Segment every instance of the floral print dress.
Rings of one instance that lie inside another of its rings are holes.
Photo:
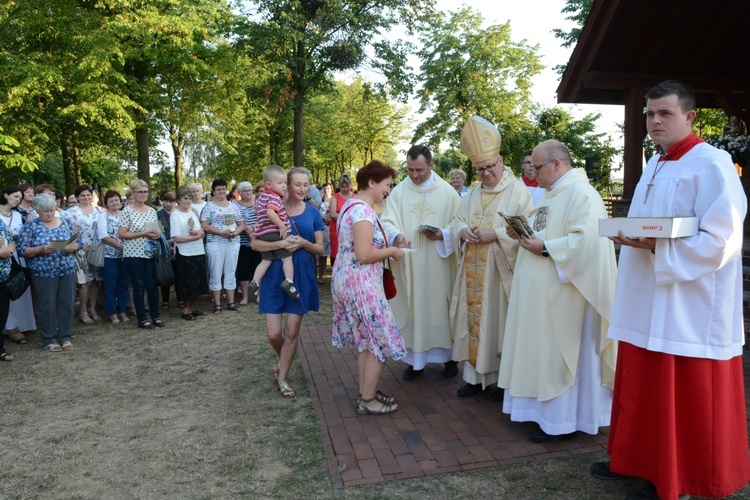
[[[104,210],[96,206],[92,206],[92,211],[89,215],[81,209],[79,205],[68,210],[68,214],[74,222],[84,246],[86,247],[99,242],[97,235],[97,228],[96,226],[100,213]],[[101,282],[103,278],[103,273],[101,269],[97,269],[90,266],[86,266],[85,273],[87,282],[96,280]]]
[[[360,200],[352,198],[346,202],[340,210],[341,215],[338,221],[338,232],[339,252],[332,271],[333,329],[333,345],[340,347],[348,343],[354,344],[360,352],[370,350],[381,363],[388,357],[398,360],[406,356],[402,338],[384,293],[382,280],[383,270],[382,261],[371,264],[362,264],[357,261],[354,250],[354,238],[353,227],[356,222],[367,221],[374,225],[373,248],[381,249],[387,246],[385,236],[381,231],[376,212],[365,203]]]

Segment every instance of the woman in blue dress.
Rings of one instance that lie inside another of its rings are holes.
[[[281,395],[286,398],[295,397],[295,392],[288,383],[287,379],[297,348],[299,331],[305,314],[319,309],[319,297],[316,276],[317,257],[324,252],[323,235],[324,223],[319,211],[303,201],[308,194],[311,174],[305,167],[294,167],[288,172],[287,196],[285,200],[285,207],[292,226],[291,235],[279,242],[266,242],[253,237],[252,248],[257,251],[262,252],[283,248],[293,252],[294,274],[300,300],[293,299],[279,287],[271,284],[281,282],[284,278],[281,259],[274,261],[264,277],[260,287],[259,314],[265,314],[268,340],[279,359],[273,371]],[[285,312],[287,316],[286,323],[282,325],[282,316]]]

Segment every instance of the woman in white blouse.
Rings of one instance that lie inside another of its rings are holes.
[[[203,316],[203,312],[195,309],[195,302],[201,295],[206,294],[208,290],[206,261],[203,241],[204,233],[197,215],[191,207],[192,197],[191,189],[181,186],[176,193],[177,207],[170,215],[171,236],[175,243],[175,285],[178,301],[183,303],[182,319],[190,321],[194,320],[196,316]]]

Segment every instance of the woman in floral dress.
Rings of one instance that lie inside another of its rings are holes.
[[[405,256],[400,248],[387,246],[387,240],[373,207],[378,201],[383,199],[390,193],[391,185],[396,173],[393,168],[375,159],[357,172],[358,194],[343,205],[339,213],[338,228],[339,253],[334,263],[332,274],[332,297],[334,309],[333,326],[333,344],[339,348],[348,343],[355,345],[359,351],[358,360],[359,389],[360,393],[357,403],[357,414],[388,414],[397,411],[398,406],[394,399],[376,390],[388,356],[396,360],[403,358],[406,354],[401,336],[384,293],[382,281],[384,259],[391,258],[399,260]]]
[[[84,251],[88,252],[89,246],[98,243],[96,224],[100,214],[104,210],[92,203],[92,196],[93,190],[90,185],[83,184],[76,187],[75,194],[79,205],[68,210],[68,214],[74,222],[84,246]],[[85,270],[86,282],[79,290],[80,316],[80,321],[87,324],[92,324],[101,320],[96,311],[96,305],[99,292],[98,282],[102,280],[102,271],[87,265]]]

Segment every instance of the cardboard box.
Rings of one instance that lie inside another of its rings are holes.
[[[612,218],[599,220],[599,235],[604,237],[609,236],[618,236],[618,231],[622,230],[624,235],[631,238],[647,237],[656,238],[676,238],[697,235],[699,227],[699,217],[686,217],[666,218]]]

